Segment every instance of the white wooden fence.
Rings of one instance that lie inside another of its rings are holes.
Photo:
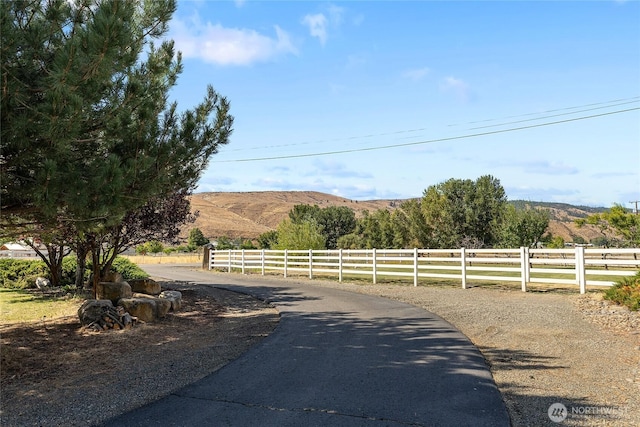
[[[420,278],[452,279],[460,281],[465,290],[469,281],[496,282],[519,282],[523,291],[527,292],[527,285],[531,283],[577,285],[581,293],[585,293],[587,286],[610,286],[622,277],[635,275],[640,268],[640,248],[626,249],[599,249],[580,247],[565,249],[532,249],[523,247],[519,249],[409,249],[325,250],[214,250],[210,251],[209,269],[239,270],[243,273],[258,271],[263,275],[269,271],[282,272],[285,278],[290,273],[304,274],[311,278],[316,274],[336,276],[341,283],[345,275],[369,275],[374,285],[381,276],[409,278],[416,287]]]

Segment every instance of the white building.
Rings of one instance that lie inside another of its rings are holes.
[[[19,243],[12,242],[0,245],[0,258],[34,258],[32,259],[39,258],[37,254],[34,249],[27,245]],[[46,249],[42,247],[41,251],[46,254]]]

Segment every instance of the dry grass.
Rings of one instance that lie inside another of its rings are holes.
[[[263,192],[214,192],[193,194],[190,199],[193,212],[198,210],[199,216],[195,223],[186,227],[183,234],[187,236],[190,229],[196,227],[200,229],[204,235],[211,238],[223,236],[231,238],[245,238],[254,239],[264,232],[276,229],[279,223],[288,216],[289,211],[296,205],[302,204],[317,205],[321,208],[332,206],[346,206],[353,209],[358,217],[363,210],[375,211],[379,209],[391,208],[391,204],[399,205],[400,200],[390,200],[356,201],[328,194],[310,191],[267,191]]]
[[[193,194],[190,199],[192,210],[200,212],[196,222],[185,227],[182,234],[186,241],[190,229],[198,227],[207,238],[225,237],[255,239],[264,232],[275,230],[280,222],[286,218],[293,207],[300,204],[316,205],[322,208],[333,206],[345,206],[354,210],[357,216],[361,216],[364,210],[371,212],[381,209],[394,209],[402,203],[404,199],[357,201],[323,193],[310,191],[266,191],[264,192],[213,192]],[[567,210],[552,208],[552,217],[548,231],[568,242],[572,241],[574,236],[579,236],[588,241],[601,235],[593,226],[578,228],[573,221],[579,216],[588,214],[578,208]]]
[[[151,264],[183,264],[202,263],[203,255],[201,254],[170,255],[147,255],[143,256],[139,255],[131,256],[123,255],[123,257],[138,265]]]

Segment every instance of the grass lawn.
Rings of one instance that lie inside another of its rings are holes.
[[[37,321],[73,315],[77,315],[77,311],[84,300],[79,297],[75,297],[48,295],[40,291],[34,290],[23,290],[0,288],[0,324],[5,324]]]

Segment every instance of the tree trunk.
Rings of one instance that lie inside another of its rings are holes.
[[[100,275],[101,271],[100,266],[100,259],[101,243],[96,240],[95,236],[90,236],[87,240],[87,249],[91,252],[92,260],[92,288],[93,298],[97,300],[97,292],[98,284],[101,278]]]
[[[62,261],[65,254],[64,251],[64,245],[46,244],[47,252],[46,256],[40,251],[34,242],[26,242],[46,264],[50,274],[52,286],[57,287],[61,285],[62,271]]]
[[[64,247],[51,244],[47,246],[50,268],[52,286],[56,287],[61,285],[62,275],[62,261],[64,257]]]
[[[76,256],[77,260],[75,282],[77,290],[84,287],[84,276],[86,269],[86,259],[88,251],[86,245],[79,243],[76,248]]]

